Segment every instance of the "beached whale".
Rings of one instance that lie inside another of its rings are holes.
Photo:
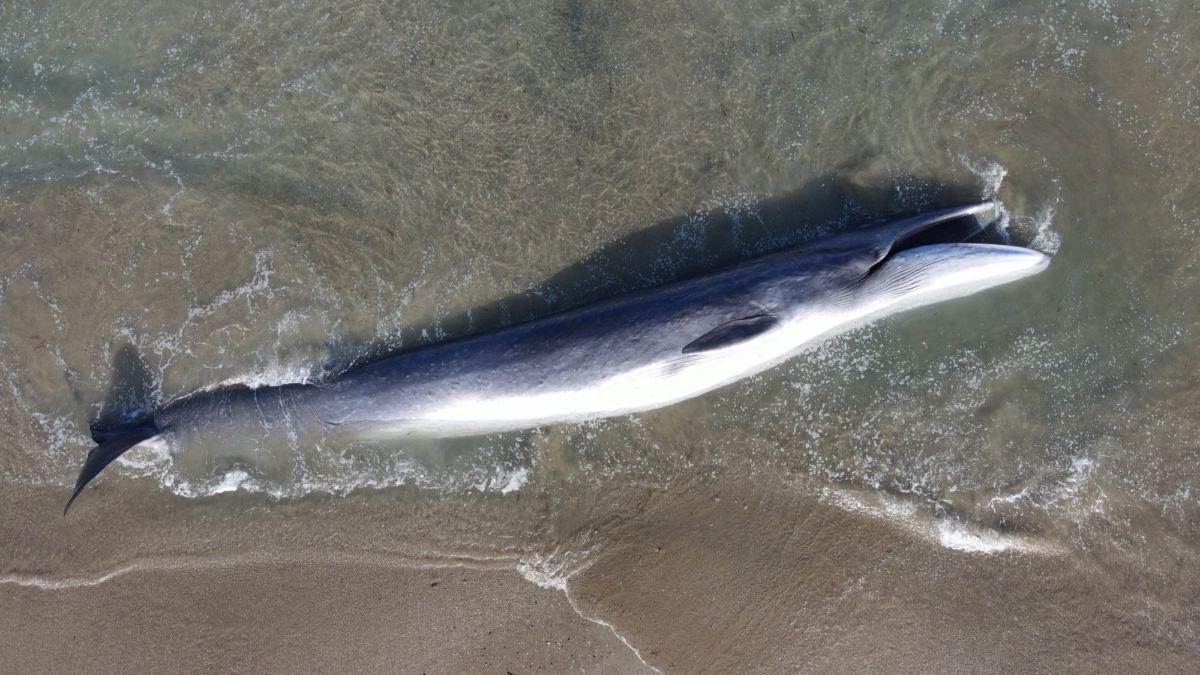
[[[385,358],[350,370],[326,382],[200,392],[168,404],[143,421],[114,428],[92,427],[96,447],[90,451],[67,507],[103,468],[127,449],[143,442],[202,435],[219,443],[246,444],[282,434],[294,444],[335,435],[402,435],[463,436],[619,415],[666,406],[759,373],[825,338],[899,311],[983,290],[1043,270],[1050,259],[1040,252],[1015,246],[963,242],[986,226],[993,203],[982,202],[937,211],[852,231],[752,260],[693,279],[631,293],[503,329]]]

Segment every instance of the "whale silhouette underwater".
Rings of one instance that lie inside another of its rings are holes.
[[[139,421],[91,428],[96,446],[88,454],[64,514],[85,487],[113,460],[137,444],[206,436],[223,442],[284,436],[293,444],[334,436],[465,436],[621,415],[671,405],[764,371],[826,338],[903,310],[971,294],[1036,273],[1048,266],[1049,256],[1020,246],[968,242],[991,224],[994,203],[985,201],[935,211],[839,234],[664,286],[640,290],[495,331],[389,356],[320,382],[253,388],[239,387],[200,392],[172,401]]]

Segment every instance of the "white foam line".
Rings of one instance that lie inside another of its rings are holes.
[[[572,594],[564,582],[563,592],[569,604],[572,608],[580,617],[609,629],[615,637],[623,643],[638,659],[643,665],[657,673],[662,673],[663,671],[648,663],[642,656],[639,650],[630,643],[630,641],[619,632],[614,625],[601,618],[588,616],[581,611]]]
[[[1000,535],[989,531],[974,531],[965,524],[953,518],[940,518],[937,522],[937,529],[938,541],[943,547],[964,552],[989,554],[1002,552],[1010,550],[1025,550],[1020,546],[1015,546]]]
[[[606,628],[637,657],[642,664],[657,673],[663,673],[660,669],[648,663],[637,648],[609,622],[601,618],[590,616],[582,611],[569,588],[569,578],[586,569],[587,565],[582,566],[565,575],[558,575],[540,570],[528,561],[523,561],[517,565],[517,571],[527,580],[542,588],[559,590],[563,592],[570,606],[579,617]],[[539,558],[536,562],[544,562]]]
[[[1051,543],[1033,541],[1021,536],[999,533],[991,530],[974,527],[951,516],[931,517],[927,520],[922,518],[917,505],[880,494],[874,496],[880,501],[880,505],[869,504],[855,494],[824,487],[821,492],[823,501],[846,511],[862,514],[895,524],[913,535],[937,543],[945,548],[967,553],[988,555],[1007,552],[1029,554],[1052,555],[1060,553],[1060,549]]]
[[[168,175],[175,180],[179,187],[179,190],[173,193],[161,208],[162,214],[166,217],[168,222],[173,223],[172,209],[175,202],[187,189],[181,178],[175,170],[170,159],[163,162]],[[147,162],[157,170],[162,168],[150,162]]]
[[[383,555],[361,557],[327,556],[234,556],[223,558],[153,559],[124,564],[93,576],[55,577],[43,575],[9,574],[0,576],[0,583],[49,591],[65,590],[97,586],[130,573],[172,571],[189,569],[220,568],[259,564],[353,564],[381,566],[392,566],[416,569],[463,568],[469,569],[496,570],[511,569],[515,556],[474,556],[467,554],[456,554],[446,559],[428,559]]]
[[[139,566],[133,565],[120,567],[95,577],[62,578],[58,579],[33,575],[7,575],[0,577],[0,583],[44,590],[59,590],[95,586],[99,585],[117,577],[137,570]]]
[[[227,567],[260,563],[265,564],[306,562],[320,564],[389,564],[414,569],[464,568],[477,569],[514,569],[525,579],[542,588],[559,590],[563,592],[572,610],[581,618],[606,628],[637,657],[644,666],[658,673],[663,672],[646,661],[638,649],[611,623],[601,618],[590,616],[581,610],[568,585],[569,577],[587,568],[581,567],[564,576],[543,572],[523,559],[512,568],[513,556],[472,556],[468,554],[456,554],[454,558],[425,560],[386,556],[378,560],[358,558],[326,557],[234,557],[219,559],[148,560],[122,565],[93,576],[69,577],[11,574],[0,576],[0,583],[47,591],[55,591],[98,586],[119,577],[132,573],[212,567]]]

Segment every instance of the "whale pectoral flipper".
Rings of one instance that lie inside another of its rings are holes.
[[[714,350],[734,345],[756,337],[778,326],[779,322],[778,317],[769,313],[760,313],[752,316],[741,318],[722,324],[683,347],[682,353],[689,354]]]

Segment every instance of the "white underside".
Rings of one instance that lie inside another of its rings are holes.
[[[828,316],[779,329],[760,337],[732,347],[696,354],[681,355],[676,359],[661,361],[615,376],[589,387],[496,397],[463,397],[448,401],[417,424],[418,430],[447,433],[465,430],[497,430],[563,422],[574,422],[653,409],[688,399],[763,371],[797,353],[824,334],[831,334],[847,321],[843,317]]]

